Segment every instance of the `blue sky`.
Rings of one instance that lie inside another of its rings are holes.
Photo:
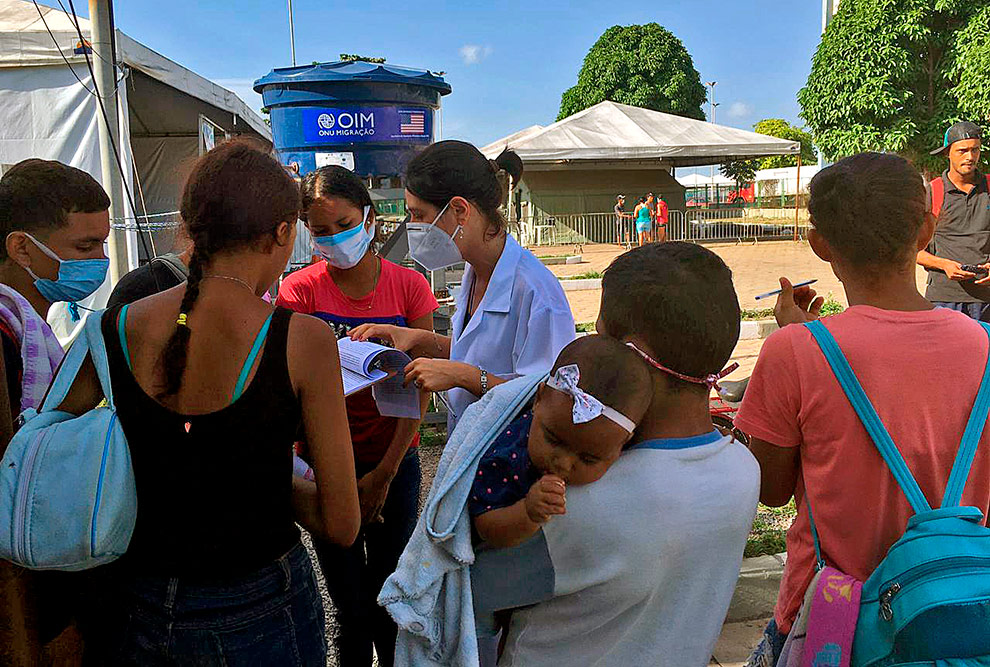
[[[454,92],[444,99],[444,135],[482,145],[526,126],[554,121],[562,92],[575,83],[584,55],[604,30],[613,25],[658,22],[683,40],[705,82],[716,79],[717,122],[747,129],[763,117],[781,117],[800,124],[796,93],[805,82],[820,34],[821,6],[817,0],[680,0],[603,2],[542,0],[487,2],[384,3],[354,0],[294,0],[297,58],[300,63],[338,59],[340,52],[385,57],[391,63],[445,72]],[[154,50],[240,94],[251,107],[260,108],[260,97],[251,92],[251,83],[274,67],[290,65],[286,0],[244,0],[221,2],[214,0],[118,0],[115,5],[117,27]]]

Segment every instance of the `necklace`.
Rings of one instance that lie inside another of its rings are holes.
[[[204,274],[202,279],[220,279],[235,282],[247,288],[253,293],[255,292],[255,288],[245,281],[237,277],[215,274]]]
[[[347,299],[355,310],[364,311],[370,311],[374,307],[375,299],[377,292],[377,288],[382,270],[381,259],[378,258],[377,263],[377,267],[374,281],[371,292],[371,299],[369,304],[365,307],[356,305],[358,301],[365,297],[353,298],[346,294],[338,284],[338,289],[343,296]]]

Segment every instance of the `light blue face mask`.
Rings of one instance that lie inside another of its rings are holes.
[[[49,248],[29,234],[24,234],[46,255],[57,262],[59,266],[57,279],[53,280],[39,277],[28,267],[24,267],[26,271],[34,280],[34,285],[45,299],[50,302],[78,302],[93,294],[105,281],[110,259],[63,260]]]
[[[331,235],[315,237],[312,238],[313,248],[318,253],[331,265],[340,269],[349,269],[357,265],[367,252],[375,233],[375,225],[366,226],[371,206],[364,206],[362,224],[358,225],[351,229]]]

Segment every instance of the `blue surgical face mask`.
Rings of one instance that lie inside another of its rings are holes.
[[[109,265],[109,259],[64,260],[57,255],[52,250],[29,234],[24,234],[46,255],[58,263],[58,278],[54,280],[39,277],[28,267],[24,267],[26,272],[34,279],[34,285],[45,299],[50,302],[78,302],[93,294],[105,281]]]
[[[362,223],[351,229],[332,235],[313,237],[312,240],[314,251],[320,254],[330,265],[340,269],[349,269],[357,265],[367,252],[374,237],[375,225],[366,226],[370,211],[370,206],[364,206]]]

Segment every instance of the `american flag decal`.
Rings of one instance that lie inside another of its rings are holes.
[[[425,134],[425,111],[400,111],[400,134],[407,135],[421,135]]]

